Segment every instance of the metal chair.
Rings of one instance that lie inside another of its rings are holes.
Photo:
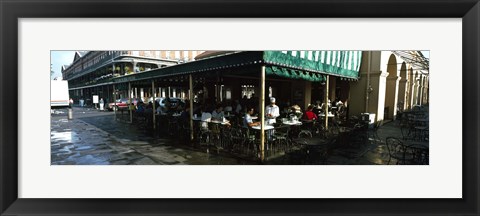
[[[387,163],[388,164],[390,164],[391,159],[393,158],[396,160],[396,164],[405,164],[407,157],[406,147],[401,140],[395,137],[387,137],[386,140],[386,144],[388,151],[389,155],[389,159]]]
[[[412,146],[407,146],[406,149],[407,155],[411,155],[412,156],[406,163],[413,165],[428,165],[429,163],[429,150],[428,148],[423,146],[414,145]]]
[[[282,125],[284,126],[280,126],[276,127],[275,132],[273,136],[274,138],[272,144],[272,148],[274,152],[282,152],[280,151],[287,152],[289,149],[289,138],[288,136],[290,127],[287,125]]]

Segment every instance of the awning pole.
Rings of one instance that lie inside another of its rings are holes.
[[[113,108],[114,112],[114,117],[115,115],[114,119],[116,120],[117,119],[116,110],[116,95],[115,84],[113,84],[113,92],[114,106]],[[83,92],[83,89],[82,90]]]
[[[265,104],[264,106],[265,100],[265,65],[262,65],[261,70],[261,92],[259,104],[260,104],[260,112],[261,128],[260,141],[261,147],[260,145],[261,157],[261,161],[264,161],[264,154],[265,134],[264,128],[265,124]]]
[[[189,111],[190,117],[190,140],[192,140],[194,139],[193,126],[193,79],[191,73],[189,76],[189,89],[190,87],[189,95],[189,99],[190,99],[189,103],[190,107]]]
[[[366,91],[365,95],[366,95],[365,113],[369,113],[369,97],[370,91],[369,93],[370,84],[371,60],[371,51],[368,51],[368,57],[367,74],[367,82]]]
[[[127,107],[128,107],[130,118],[130,123],[133,123],[133,115],[131,107],[130,109],[130,104],[133,103],[131,96],[131,84],[129,81],[128,86],[128,96],[129,100],[128,101],[129,103]]]
[[[329,105],[328,101],[329,89],[329,75],[326,76],[325,93],[324,99],[325,109],[324,113],[325,115],[325,130],[329,129],[328,128],[328,112],[329,114],[328,109]]]
[[[152,79],[152,99],[153,97],[152,105],[153,109],[152,113],[153,123],[153,132],[155,132],[156,125],[155,112],[155,101],[156,103],[155,96],[155,89],[154,82]]]

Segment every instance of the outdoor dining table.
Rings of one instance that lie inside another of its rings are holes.
[[[330,113],[328,113],[328,117],[330,118],[336,116],[334,114]],[[319,117],[325,117],[325,115],[326,114],[323,113],[319,114]]]
[[[224,117],[227,118],[231,118],[236,116],[233,114],[225,114]]]
[[[229,125],[230,124],[229,121],[224,121],[210,120],[212,121],[208,121],[211,123],[225,125]]]
[[[292,126],[295,125],[302,125],[302,122],[300,121],[286,121],[281,123],[283,123],[283,124]]]
[[[264,128],[264,130],[270,130],[274,129],[274,126],[270,125],[265,125]],[[251,127],[252,129],[261,130],[261,126],[257,125],[259,126],[253,126]]]

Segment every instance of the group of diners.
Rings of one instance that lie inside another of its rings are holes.
[[[235,126],[259,130],[260,128],[261,122],[258,117],[258,110],[249,104],[242,105],[237,99],[233,105],[229,102],[216,104],[214,109],[209,109],[209,105],[200,105],[199,108],[195,109],[193,119],[199,122],[202,129],[208,130],[208,123],[211,122],[220,124],[227,127]],[[297,126],[302,125],[303,122],[315,123],[325,118],[325,111],[328,117],[332,117],[334,116],[328,108],[332,108],[331,104],[327,106],[317,101],[317,103],[308,105],[307,109],[303,112],[299,105],[296,105],[285,107],[282,111],[276,103],[276,97],[269,97],[270,104],[265,107],[265,125],[264,129],[267,130],[267,137],[271,138],[275,131],[275,127],[284,124],[291,126]],[[187,123],[188,119],[188,115],[186,113],[183,122]],[[342,106],[342,101],[337,102],[337,107]]]
[[[198,102],[194,102],[193,107],[193,117],[190,113],[190,102],[187,100],[174,103],[170,102],[170,98],[166,97],[161,106],[157,100],[146,103],[139,101],[136,106],[132,103],[129,108],[134,114],[134,116],[140,116],[145,118],[148,124],[151,124],[152,113],[155,112],[157,120],[156,125],[156,130],[174,130],[168,128],[172,125],[171,121],[175,123],[175,127],[188,129],[190,126],[190,118],[201,123],[194,126],[198,125],[204,129],[208,129],[208,122],[217,123],[225,127],[237,126],[248,128],[260,129],[260,122],[258,116],[259,112],[258,107],[258,98],[253,96],[248,99],[245,97],[235,100],[225,100],[219,103],[214,100],[206,100],[202,103]],[[324,117],[327,112],[329,117],[333,106],[340,107],[344,104],[338,100],[335,105],[331,103],[326,105],[317,100],[315,104],[310,104],[304,112],[299,105],[295,104],[290,106],[289,102],[283,103],[282,109],[278,106],[276,98],[269,97],[270,104],[265,107],[265,125],[270,126],[267,135],[271,137],[275,130],[271,126],[278,126],[286,121],[293,122],[297,125],[301,124],[301,120],[308,121],[319,121]]]

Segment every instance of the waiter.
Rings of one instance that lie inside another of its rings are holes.
[[[265,110],[266,114],[266,118],[267,118],[266,124],[271,125],[272,125],[276,123],[276,118],[280,116],[280,112],[279,108],[275,103],[276,99],[273,97],[271,97],[270,100],[270,105],[267,106]]]

